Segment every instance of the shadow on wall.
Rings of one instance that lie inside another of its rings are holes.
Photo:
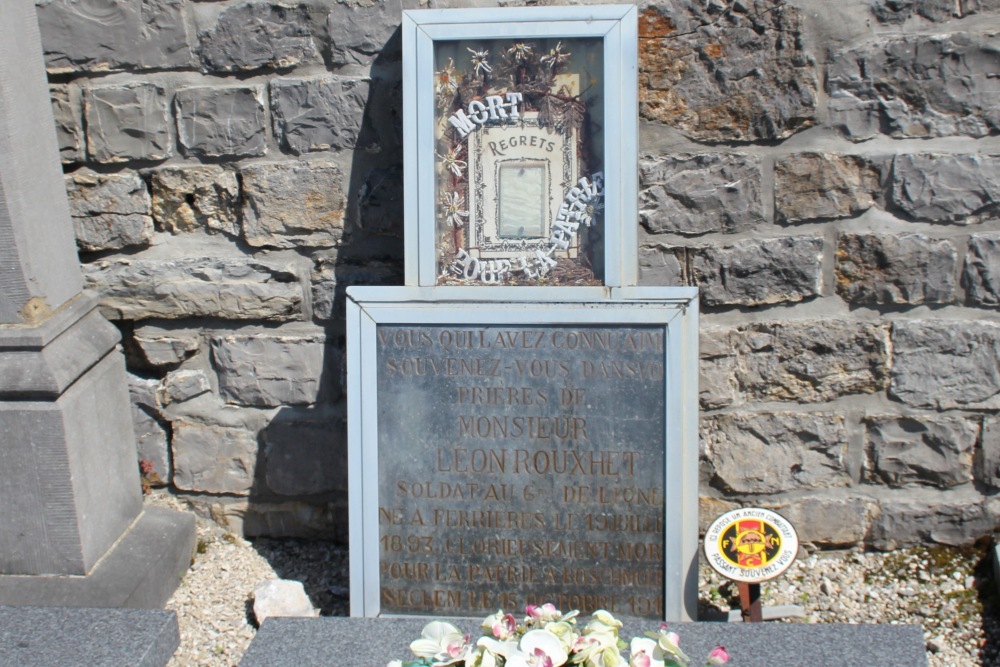
[[[343,240],[337,248],[315,256],[316,271],[313,282],[313,318],[323,325],[325,340],[315,402],[311,405],[282,407],[259,435],[256,471],[244,522],[244,534],[325,538],[346,545],[348,537],[348,485],[347,462],[345,300],[348,285],[401,285],[403,281],[403,212],[401,31],[397,28],[381,49],[371,67],[371,79],[351,166]]]

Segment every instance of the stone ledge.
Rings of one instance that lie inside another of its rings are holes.
[[[179,644],[179,631],[176,613],[172,611],[125,609],[74,609],[43,607],[0,607],[0,664],[24,667],[49,667],[53,665],[94,665],[132,667],[162,667],[166,665]]]
[[[807,664],[813,667],[837,667],[854,664],[878,665],[882,667],[924,667],[927,663],[922,629],[915,625],[779,624],[672,623],[669,628],[680,635],[683,649],[697,665],[716,645],[724,645],[736,664],[787,667]],[[327,667],[334,655],[339,663],[368,667],[383,667],[389,660],[410,658],[409,643],[419,637],[422,626],[431,619],[417,617],[367,618],[343,618],[325,617],[316,619],[270,618],[264,623],[240,663],[240,667]],[[655,620],[623,619],[625,626],[621,633],[622,638],[636,636],[659,626]],[[482,619],[440,619],[452,621],[462,632],[475,632]]]
[[[194,515],[151,506],[145,510],[87,576],[0,575],[0,605],[17,606],[34,606],[161,609],[176,589],[191,563],[195,538]],[[4,661],[2,651],[4,635],[0,630],[0,664],[24,664]],[[45,664],[98,664],[86,661],[72,660]],[[0,629],[5,629],[1,621]]]

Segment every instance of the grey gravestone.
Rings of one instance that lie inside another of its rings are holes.
[[[491,610],[552,602],[561,609],[578,608],[663,617],[665,373],[664,327],[631,325],[455,326],[384,326],[377,329],[379,476],[379,515],[383,613],[422,613],[485,614]]]
[[[780,624],[673,623],[669,628],[680,635],[682,648],[697,665],[715,646],[724,645],[732,657],[731,665],[750,667],[841,667],[845,665],[877,665],[881,667],[925,667],[927,663],[921,627],[911,625]],[[326,667],[334,662],[362,667],[384,667],[390,660],[410,658],[409,643],[420,636],[421,628],[430,619],[408,618],[327,618],[314,619],[273,618],[265,622],[240,663],[240,667]],[[656,628],[654,622],[622,618],[625,624],[619,635],[627,640]],[[478,637],[480,619],[444,619],[453,622],[460,631]]]
[[[89,667],[162,667],[167,664],[179,644],[179,630],[176,615],[174,611],[126,609],[78,609],[27,607],[0,607],[0,664],[22,667],[50,667],[58,665],[85,665]]]
[[[120,333],[98,314],[96,300],[83,294],[58,152],[33,2],[6,5],[0,27],[0,444],[0,604],[54,604],[70,606],[161,606],[169,597],[190,561],[194,525],[191,517],[172,512],[143,512],[124,361],[117,346]]]
[[[558,304],[533,291],[497,288],[488,296],[479,288],[457,288],[447,294],[403,288],[351,288],[348,292],[352,614],[474,615],[550,602],[561,608],[680,620],[694,615],[697,529],[696,361],[696,293],[693,289],[614,291],[611,299],[601,303],[602,288],[558,288]]]

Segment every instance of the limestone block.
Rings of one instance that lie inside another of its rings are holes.
[[[266,132],[264,114],[264,86],[249,86],[245,87],[195,87],[178,90],[175,96],[179,147],[186,156],[205,157],[245,157],[260,156],[266,154]]]
[[[401,166],[384,167],[370,169],[365,176],[360,192],[358,209],[359,226],[366,234],[403,239],[403,176]]]
[[[832,54],[826,83],[830,98],[830,122],[841,129],[850,140],[861,141],[882,132],[898,138],[965,135],[975,137],[987,136],[1000,130],[1000,110],[995,100],[1000,84],[992,75],[1000,66],[1000,55],[995,48],[995,35],[961,34],[882,36],[870,42]]]
[[[243,186],[243,219],[244,237],[249,244],[256,247],[319,247],[336,245],[342,236],[346,203],[342,171],[334,164],[329,162],[285,162],[249,165],[241,170]]]
[[[260,433],[264,451],[264,477],[269,489],[278,494],[288,496],[303,496],[335,491],[344,492],[348,489],[346,438],[346,423],[337,417],[323,422],[311,417],[298,420],[288,418],[273,422]]]
[[[335,76],[326,76],[320,78],[298,79],[273,79],[270,84],[272,113],[275,133],[282,147],[296,154],[318,151],[353,149],[357,140],[369,91],[368,80]]]
[[[972,235],[969,240],[965,268],[963,275],[963,284],[968,302],[979,307],[1000,307],[1000,233]]]
[[[738,388],[735,377],[736,358],[726,346],[728,338],[728,329],[702,327],[700,331],[699,347],[700,357],[699,402],[703,410],[719,409],[735,403],[738,397]]]
[[[202,165],[186,167],[166,167],[150,172],[153,218],[160,229],[174,233],[187,232],[203,229],[222,232],[232,236],[239,236],[239,187],[235,172],[218,165]]]
[[[62,162],[66,164],[82,161],[84,157],[84,132],[82,122],[81,100],[76,89],[66,85],[50,85],[49,89],[52,103],[52,109],[56,127],[56,135]]]
[[[138,458],[140,462],[145,461],[151,465],[153,472],[163,484],[169,484],[171,475],[168,434],[160,421],[159,403],[155,395],[160,383],[154,379],[141,377],[128,373],[128,385]]]
[[[141,466],[144,462],[150,468],[145,478],[159,480],[152,486],[159,486],[169,484],[171,479],[168,436],[163,426],[151,415],[145,410],[133,404],[132,413],[136,443],[137,456]]]
[[[837,293],[848,302],[854,304],[895,304],[952,303],[956,295],[955,274],[958,261],[957,251],[950,241],[933,239],[921,234],[897,234],[846,233],[838,236],[835,273]]]
[[[893,487],[920,485],[948,488],[971,482],[973,478],[973,454],[980,430],[978,420],[961,417],[927,416],[915,417],[878,415],[865,417],[866,447],[869,453],[871,465],[869,472],[871,478]]]
[[[713,485],[732,493],[773,493],[798,489],[810,489],[846,486],[851,482],[843,462],[848,440],[843,416],[826,413],[736,413],[710,416],[702,418],[701,433],[709,462],[714,468]]]
[[[126,69],[162,69],[185,68],[194,64],[184,0],[103,0],[99,2],[80,2],[76,0],[35,0],[47,67],[49,73],[118,71]]]
[[[736,3],[681,1],[648,6],[639,17],[639,96],[641,117],[666,124],[699,141],[753,141],[785,138],[814,122],[818,76],[813,58],[802,48],[802,13],[797,7],[779,0],[752,0]]]
[[[735,509],[739,509],[742,506],[737,502],[728,501],[724,499],[707,496],[700,496],[698,511],[699,533],[707,532],[707,530],[714,520],[724,513]]]
[[[168,368],[175,367],[196,354],[199,349],[199,336],[195,333],[166,331],[147,326],[136,329],[133,333],[132,338],[141,351],[147,363],[154,368]]]
[[[923,545],[934,543],[956,546],[969,545],[982,536],[990,533],[994,529],[993,519],[984,506],[982,498],[971,494],[958,496],[950,494],[930,495],[929,490],[923,490],[919,498],[881,501],[873,519],[869,540],[878,549],[891,550],[906,546]]]
[[[870,394],[885,390],[888,380],[889,342],[887,327],[872,323],[825,319],[788,322],[757,323],[740,327],[730,333],[729,343],[737,357],[735,377],[742,394],[749,400],[768,401],[824,402],[849,394]]]
[[[68,198],[78,247],[85,252],[89,252],[148,246],[153,236],[153,223],[150,198],[142,179],[134,171],[103,175],[79,171],[65,177]]]
[[[164,406],[185,401],[210,391],[211,387],[210,381],[203,370],[176,370],[168,373],[163,378],[157,391],[157,398],[160,405]]]
[[[300,335],[259,333],[250,335],[233,335],[213,337],[210,342],[213,364],[218,374],[220,396],[229,403],[248,406],[308,405],[322,399],[335,400],[340,394],[339,382],[331,382],[337,374],[339,353],[323,334]]]
[[[640,222],[651,233],[676,233],[690,235],[718,232],[730,233],[752,229],[764,221],[763,204],[761,198],[761,164],[758,158],[735,154],[701,154],[661,158],[645,158],[640,161]]]
[[[258,455],[257,434],[244,428],[191,422],[179,420],[173,422],[172,450],[174,465],[174,485],[180,490],[207,493],[230,493],[246,496],[252,487]]]
[[[254,616],[259,626],[269,617],[315,617],[319,615],[319,610],[314,608],[306,593],[302,582],[289,580],[267,580],[259,584],[254,588],[253,595],[254,599],[253,608]]]
[[[389,43],[390,38],[400,25],[403,7],[400,0],[381,0],[368,6],[364,3],[337,3],[331,6],[330,14],[327,20],[327,31],[330,41],[330,61],[337,66],[356,64],[368,65],[379,56],[395,60],[399,59],[399,47]]]
[[[403,285],[403,273],[401,264],[377,260],[356,263],[341,261],[336,254],[317,256],[311,276],[312,288],[312,302],[314,318],[321,320],[328,320],[338,316],[343,312],[343,301],[346,288],[352,285]]]
[[[814,236],[744,240],[728,245],[712,244],[664,249],[677,255],[683,284],[699,286],[701,303],[708,306],[754,305],[796,302],[820,295],[822,287],[822,270],[823,238]]]
[[[917,154],[897,156],[894,162],[891,196],[891,205],[904,215],[915,220],[938,223],[973,224],[1000,214],[1000,156],[974,154],[952,155]]]
[[[639,245],[639,281],[641,285],[675,286],[684,285],[683,277],[684,269],[681,264],[684,255],[681,251],[662,244],[651,245]]]
[[[115,163],[133,160],[163,160],[173,155],[170,138],[170,117],[168,99],[165,89],[161,86],[146,82],[134,82],[118,85],[86,88],[84,96],[88,154],[93,160],[103,163]]]
[[[128,383],[130,400],[133,406],[137,406],[145,408],[150,412],[156,415],[159,415],[160,404],[157,395],[157,391],[160,385],[160,381],[154,378],[144,378],[128,372]]]
[[[988,416],[983,420],[982,429],[982,464],[977,476],[982,482],[995,489],[1000,487],[1000,417],[994,416]]]
[[[299,280],[300,266],[286,262],[245,258],[218,259],[209,256],[169,260],[117,259],[83,265],[85,287],[99,293],[103,313],[112,319],[126,319],[210,317],[234,320],[255,320],[284,321],[300,319],[303,295]]]
[[[872,12],[880,22],[894,24],[902,23],[912,16],[919,16],[932,21],[945,21],[1000,9],[1000,0],[873,0],[870,4]]]
[[[793,223],[808,220],[845,218],[856,216],[880,202],[881,196],[883,173],[887,171],[885,161],[856,156],[815,153],[801,153],[776,161],[774,175],[775,210],[778,220]]]
[[[287,68],[319,61],[319,51],[313,37],[313,22],[322,19],[315,10],[302,3],[292,6],[275,2],[249,2],[224,8],[211,28],[199,34],[201,66],[207,72],[237,72],[268,68]]]
[[[899,320],[892,325],[893,362],[890,395],[909,405],[942,409],[966,408],[971,409],[1000,409],[1000,324],[991,321]]]
[[[244,497],[206,496],[185,496],[187,500],[199,514],[209,517],[235,534],[247,536],[294,537],[343,541],[347,539],[347,500],[333,502],[316,501],[312,502],[286,500],[265,501],[256,497],[252,502]]]
[[[870,517],[875,507],[874,501],[859,497],[803,497],[787,503],[765,504],[764,506],[777,512],[791,522],[795,528],[801,542],[807,542],[823,548],[843,548],[863,543],[867,533]]]

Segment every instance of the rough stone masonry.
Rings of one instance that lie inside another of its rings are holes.
[[[775,508],[795,522],[803,540],[822,546],[966,543],[995,529],[1000,512],[1000,0],[660,0],[640,5],[640,266],[643,285],[693,284],[702,288],[702,520],[741,503]],[[401,64],[397,29],[403,8],[416,8],[416,0],[102,0],[37,0],[62,156],[86,282],[125,334],[139,452],[163,483],[230,528],[251,535],[346,536],[343,292],[350,285],[402,283]]]

